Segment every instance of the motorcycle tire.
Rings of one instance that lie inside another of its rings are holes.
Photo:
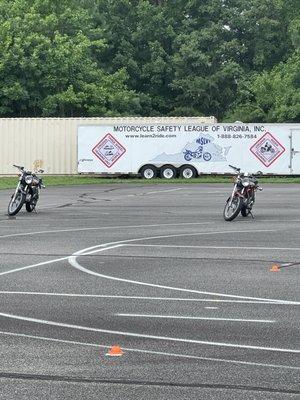
[[[250,199],[252,202],[250,208],[244,205],[242,205],[241,210],[241,214],[243,217],[247,217],[250,213],[255,200],[255,197],[252,195]]]
[[[37,202],[26,202],[25,207],[27,212],[31,212],[35,209]]]
[[[250,213],[251,210],[247,207],[243,206],[242,206],[241,210],[241,214],[243,217],[247,217]]]
[[[13,195],[9,203],[8,208],[8,215],[11,216],[16,215],[21,209],[25,201],[25,194],[18,192],[14,203],[13,200]],[[15,202],[17,205],[13,210],[12,206]],[[18,198],[18,202],[16,203],[16,201]]]
[[[241,210],[242,206],[242,198],[241,198],[237,196],[233,198],[232,204],[236,204],[235,205],[231,214],[228,213],[230,207],[229,206],[230,198],[228,198],[223,211],[223,216],[225,221],[231,221],[236,218]]]

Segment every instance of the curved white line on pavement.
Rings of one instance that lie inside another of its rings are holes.
[[[70,258],[70,256],[66,256],[68,257],[64,257],[51,260],[31,265],[18,268],[11,270],[5,271],[0,273],[0,276],[7,275],[12,273],[21,271],[29,269],[36,267],[45,265],[62,261],[66,260]],[[202,234],[203,233],[196,233],[191,234],[187,233],[186,234],[159,236],[155,237],[145,238],[145,239],[169,237],[188,236]],[[115,242],[107,243],[89,248],[85,249],[86,250],[92,249],[96,247],[102,247],[107,246],[111,244],[115,244],[120,243],[120,246],[121,245],[126,242],[122,241],[117,241],[119,242]],[[143,238],[139,238],[137,239],[127,240],[126,243],[132,241],[143,240]],[[275,230],[259,230],[259,232],[266,232],[273,231]],[[106,250],[108,250],[115,247],[120,247],[116,245],[116,246],[111,247],[107,247]],[[89,229],[96,229],[98,228],[82,228],[86,230]],[[210,233],[204,233],[203,234],[214,234],[217,232],[212,232]],[[90,253],[88,254],[90,254],[98,252],[99,251],[95,251]],[[249,232],[247,231],[235,231],[238,232]],[[22,235],[28,235],[26,234],[19,234]],[[257,232],[254,229],[253,232]],[[161,226],[165,226],[163,225],[158,225]],[[104,229],[102,228],[104,227],[100,228],[99,229]],[[46,231],[44,232],[48,232],[50,231]]]
[[[78,251],[72,254],[69,259],[80,256],[84,255],[88,255],[93,254],[105,250],[106,246],[112,246],[108,248],[110,249],[114,247],[117,247],[117,245],[125,245],[128,243],[146,240],[158,239],[167,238],[194,236],[207,235],[228,234],[237,233],[246,233],[253,232],[257,233],[264,232],[274,232],[277,230],[254,230],[248,231],[250,230],[222,231],[202,232],[188,233],[172,234],[164,235],[152,236],[121,240],[117,241],[104,243],[99,245],[89,247]]]
[[[193,359],[207,361],[220,362],[233,364],[263,367],[284,369],[299,370],[300,367],[295,367],[283,365],[258,363],[252,362],[233,360],[214,358],[203,357],[197,356],[180,354],[147,350],[131,348],[122,347],[123,350],[133,352],[145,354],[151,354],[155,355],[172,357],[189,359]],[[27,338],[36,340],[49,341],[71,345],[77,345],[90,347],[103,348],[107,349],[111,347],[110,345],[102,345],[94,343],[89,343],[74,341],[39,336],[23,334],[10,332],[0,331],[1,335]]]
[[[258,346],[236,344],[228,343],[205,341],[189,339],[169,337],[135,333],[129,332],[118,331],[96,328],[64,323],[34,318],[15,315],[14,314],[0,313],[0,316],[7,318],[46,325],[60,327],[93,332],[98,332],[107,334],[141,338],[157,340],[164,341],[179,342],[184,343],[204,345],[222,347],[226,347],[242,349],[264,351],[272,352],[289,353],[297,354],[300,353],[300,350]]]
[[[68,258],[69,263],[75,268],[85,273],[102,278],[139,285],[164,289],[189,293],[193,293],[217,296],[231,298],[261,301],[284,304],[300,305],[300,302],[282,300],[278,299],[260,298],[247,296],[233,295],[188,289],[181,288],[149,283],[110,276],[110,275],[101,274],[88,269],[82,266],[77,260],[78,257],[83,255],[85,256],[96,253],[101,252],[121,246],[131,242],[164,238],[188,236],[220,234],[243,233],[249,233],[249,231],[218,231],[214,232],[205,232],[186,234],[163,235],[131,239],[107,243],[83,249],[75,253]],[[268,232],[271,230],[254,230],[251,232]]]
[[[200,222],[198,223],[173,223],[159,224],[137,225],[106,226],[102,227],[82,228],[75,228],[55,230],[49,230],[30,232],[2,235],[1,234],[0,239],[5,238],[15,237],[22,236],[30,236],[44,234],[58,233],[71,232],[101,230],[108,230],[119,229],[142,228],[155,227],[174,226],[205,225],[209,225],[213,223],[209,222]]]

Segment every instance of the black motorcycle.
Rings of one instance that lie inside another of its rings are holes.
[[[233,190],[231,196],[228,198],[224,208],[223,215],[225,221],[231,221],[238,216],[240,212],[243,217],[247,217],[250,213],[253,219],[252,211],[255,201],[255,194],[257,190],[263,190],[259,187],[257,178],[253,175],[244,174],[240,172],[240,168],[228,165],[235,170],[237,174],[235,178],[235,182]]]
[[[23,167],[14,165],[19,171],[19,180],[18,184],[14,193],[11,197],[8,207],[8,215],[12,216],[18,214],[25,202],[25,207],[28,212],[32,212],[36,207],[39,197],[40,189],[45,187],[43,184],[42,179],[37,176],[36,173],[43,173],[43,170],[39,170],[34,173],[30,171],[26,171]]]

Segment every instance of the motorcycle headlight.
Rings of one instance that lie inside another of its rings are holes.
[[[33,176],[31,175],[29,175],[25,177],[25,180],[26,184],[32,184],[33,180]]]
[[[250,183],[249,181],[243,181],[242,183],[244,187],[248,187]]]

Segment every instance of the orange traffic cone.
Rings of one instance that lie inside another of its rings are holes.
[[[271,268],[270,269],[271,272],[279,272],[280,270],[280,268],[278,264],[272,264]]]
[[[108,351],[106,354],[108,356],[116,357],[117,356],[122,356],[124,353],[120,346],[116,345],[113,345]]]

